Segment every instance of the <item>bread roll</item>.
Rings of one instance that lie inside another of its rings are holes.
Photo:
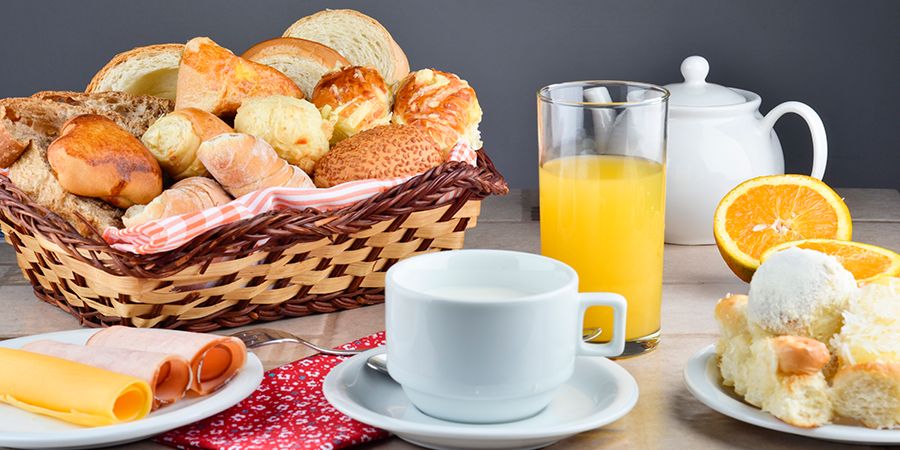
[[[204,177],[189,177],[179,181],[156,197],[148,205],[135,205],[128,208],[122,219],[125,226],[130,227],[139,225],[149,221],[164,218],[195,212],[225,204],[232,200],[231,196],[213,179]]]
[[[335,121],[334,131],[330,141],[332,147],[342,140],[363,130],[389,123],[391,117],[392,95],[387,83],[374,67],[349,66],[326,74],[316,85],[311,98],[312,103],[324,113],[325,117]]]
[[[258,190],[270,187],[292,187],[315,188],[308,175],[297,167],[289,164],[278,156],[274,149],[262,139],[254,135],[238,133],[222,134],[202,143],[198,151],[198,156],[216,180],[221,184],[223,188],[236,198]]]
[[[325,10],[298,20],[284,32],[283,37],[301,38],[321,43],[335,50],[346,58],[352,65],[373,65],[390,84],[397,81],[409,74],[409,64],[406,56],[387,30],[376,20],[357,11],[345,9],[338,10]]]
[[[263,97],[271,95],[284,95],[304,99],[304,94],[292,80],[274,68],[238,57],[208,38],[199,37],[190,40],[186,45],[179,69],[177,84],[176,109],[194,107],[222,117],[234,115],[243,100],[254,97]]]
[[[208,112],[195,108],[185,108],[174,111],[156,121],[143,136],[141,140],[159,163],[161,168],[176,180],[180,180],[190,177],[204,177],[210,174],[197,157],[196,152],[202,142],[220,134],[235,132],[232,128],[218,117]]]
[[[865,427],[880,429],[893,427],[900,424],[900,363],[865,362],[846,366],[837,372],[832,381],[831,396],[836,414],[841,416],[859,420]]]
[[[174,43],[140,47],[118,54],[98,72],[94,76],[85,91],[89,93],[111,91],[121,91],[136,95],[147,94],[175,101],[179,65],[184,51],[184,44]]]
[[[162,172],[156,160],[138,139],[107,117],[93,114],[79,115],[66,122],[60,130],[60,136],[47,149],[47,158],[62,186],[72,194],[99,198],[117,207],[126,208],[135,204],[146,204],[162,192]]]
[[[452,74],[429,69],[424,69],[410,74],[400,84],[395,94],[392,119],[393,123],[413,125],[430,135],[438,144],[446,156],[457,142],[462,141],[475,150],[482,148],[479,128],[482,112],[474,91],[467,82]]]
[[[323,157],[316,170],[314,180],[317,187],[324,188],[330,187],[349,181],[385,178],[417,174],[443,163],[443,155],[435,142],[426,134],[411,126],[405,125],[388,124],[365,130],[342,141]]]
[[[324,120],[319,110],[308,101],[285,96],[276,95],[267,97],[248,99],[238,110],[234,120],[234,128],[236,132],[250,134],[260,137],[272,146],[279,156],[291,164],[299,167],[307,173],[311,174],[319,160],[330,148],[329,142],[334,124],[334,120]]]
[[[336,51],[325,45],[304,39],[289,37],[283,37],[264,41],[255,45],[243,53],[241,57],[245,59],[272,67],[283,73],[293,80],[304,93],[305,98],[310,98],[316,84],[323,75],[329,71],[351,65],[348,61]]]

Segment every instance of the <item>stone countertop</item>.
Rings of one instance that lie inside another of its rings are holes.
[[[817,440],[757,427],[720,414],[701,403],[686,389],[682,376],[684,365],[693,354],[716,341],[720,335],[712,313],[717,300],[728,294],[746,294],[750,286],[733,275],[723,261],[715,245],[690,246],[666,245],[664,252],[664,275],[661,343],[657,350],[642,356],[615,361],[635,377],[641,396],[631,413],[608,425],[576,435],[545,448],[553,450],[612,448],[661,449],[679,448],[688,449],[790,449],[814,446],[818,449],[864,449],[868,447]],[[495,248],[540,253],[539,223],[537,217],[538,196],[536,190],[512,190],[508,195],[488,197],[483,203],[477,226],[466,232],[465,248]],[[74,318],[61,310],[37,299],[18,267],[12,246],[0,244],[0,333],[0,339],[80,328]],[[900,192],[884,189],[835,189],[844,197],[853,218],[853,240],[884,247],[900,253]],[[264,326],[282,329],[319,344],[336,346],[385,329],[383,304],[353,310],[275,321]],[[312,355],[312,351],[302,346],[271,346],[253,350],[269,369]],[[402,449],[418,447],[393,437],[388,439],[356,447],[362,449]],[[146,449],[164,449],[169,447],[147,441],[111,448]],[[260,325],[252,324],[248,327],[218,331],[225,335]]]

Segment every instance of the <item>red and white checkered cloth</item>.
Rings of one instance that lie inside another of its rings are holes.
[[[381,439],[390,435],[387,431],[361,423],[339,412],[325,399],[322,388],[325,376],[338,364],[349,357],[316,355],[272,370],[266,373],[260,386],[250,396],[223,412],[154,437],[154,441],[185,450],[198,450],[202,449],[257,450],[295,449],[300,450],[334,450]],[[385,345],[384,331],[339,347],[344,349]]]
[[[413,176],[368,180],[344,183],[334,187],[325,189],[289,188],[268,188],[245,195],[225,205],[197,212],[151,221],[137,226],[120,229],[111,227],[104,230],[103,237],[113,248],[138,254],[151,254],[175,249],[211,228],[251,217],[266,211],[293,208],[301,209],[311,207],[324,211],[339,209],[365,199],[403,183]],[[477,157],[475,150],[461,143],[455,146],[448,155],[448,161],[463,161],[475,166]]]

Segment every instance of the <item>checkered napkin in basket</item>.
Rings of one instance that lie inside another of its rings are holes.
[[[335,450],[388,437],[388,431],[366,425],[340,413],[327,402],[322,391],[324,379],[331,369],[348,357],[317,355],[272,370],[266,373],[260,386],[248,397],[229,409],[210,417],[154,437],[154,441],[181,449],[273,450],[278,449],[331,449]],[[344,349],[385,345],[384,331],[360,339],[340,347]]]
[[[311,207],[324,211],[339,209],[365,199],[403,183],[413,176],[387,178],[344,183],[334,187],[325,189],[293,188],[268,188],[245,195],[225,205],[193,213],[151,221],[137,226],[120,229],[112,227],[106,229],[103,234],[104,239],[114,248],[138,254],[149,254],[168,251],[179,247],[193,238],[212,228],[228,223],[252,217],[265,211],[292,208],[301,209]],[[448,161],[462,161],[476,166],[476,151],[461,142],[453,148],[447,157]]]

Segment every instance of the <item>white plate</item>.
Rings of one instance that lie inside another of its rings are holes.
[[[28,449],[72,448],[92,448],[126,443],[144,439],[205,418],[229,408],[252,393],[262,381],[263,369],[261,361],[250,352],[245,369],[222,389],[205,397],[186,398],[171,405],[165,406],[151,413],[143,419],[128,423],[98,427],[82,427],[61,420],[24,411],[0,402],[0,447]],[[0,347],[16,349],[27,343],[42,339],[49,339],[65,343],[82,344],[99,329],[79,329],[75,330],[44,334],[2,341]]]
[[[714,345],[710,345],[695,353],[688,361],[684,369],[684,380],[687,387],[694,396],[711,408],[723,414],[744,422],[761,427],[792,434],[824,440],[844,443],[873,445],[900,444],[900,430],[879,430],[858,426],[832,424],[814,428],[803,428],[790,425],[759,409],[746,403],[737,395],[723,387],[722,380],[717,364]]]
[[[533,449],[543,447],[570,436],[608,424],[622,417],[632,409],[638,398],[638,388],[636,382],[627,371],[605,358],[577,357],[574,375],[560,389],[549,406],[534,417],[517,422],[483,425],[463,424],[440,420],[423,414],[410,403],[400,386],[390,376],[365,368],[366,359],[371,355],[385,352],[385,348],[377,348],[355,356],[341,363],[326,376],[323,386],[324,397],[339,411],[361,422],[390,431],[402,439],[420,446],[437,449]]]

